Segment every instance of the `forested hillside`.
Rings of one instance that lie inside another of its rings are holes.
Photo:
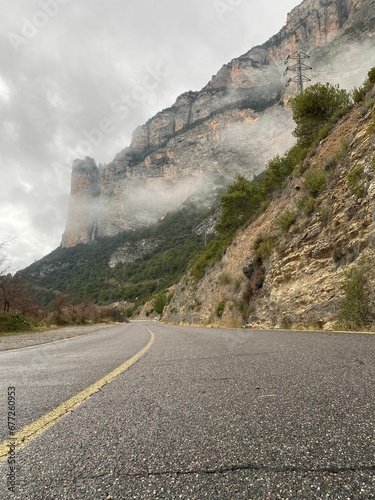
[[[122,233],[112,238],[101,238],[89,244],[81,244],[71,248],[59,248],[18,274],[28,281],[33,298],[44,306],[49,306],[58,293],[69,294],[77,303],[87,299],[99,304],[106,304],[118,301],[126,301],[138,304],[143,302],[154,294],[176,283],[185,271],[190,261],[204,245],[208,237],[203,234],[197,234],[194,230],[209,214],[207,210],[198,208],[191,204],[186,204],[182,209],[168,214],[156,224],[146,228]],[[126,262],[113,263],[113,255],[122,247],[133,247],[142,241],[146,247],[138,258],[133,256]]]

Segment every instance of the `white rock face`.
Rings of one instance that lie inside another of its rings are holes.
[[[200,92],[188,92],[180,96],[171,107],[160,112],[134,131],[131,144],[121,152],[101,171],[92,167],[89,176],[85,170],[73,167],[72,180],[72,198],[62,245],[67,247],[86,242],[101,236],[113,236],[124,230],[134,229],[154,222],[168,211],[176,208],[193,194],[218,182],[219,177],[224,182],[232,179],[237,172],[251,178],[265,169],[267,161],[275,155],[284,153],[294,142],[292,131],[294,127],[287,103],[288,98],[296,89],[295,85],[285,86],[288,77],[283,76],[285,59],[297,48],[310,54],[309,64],[314,68],[309,77],[315,82],[348,83],[352,86],[361,84],[373,60],[375,65],[373,26],[375,7],[375,0],[305,0],[289,14],[285,27],[267,42],[226,64]],[[340,54],[350,58],[350,64],[340,58]]]
[[[129,242],[117,249],[112,255],[108,263],[109,267],[114,268],[118,264],[132,263],[140,259],[157,248],[159,243],[158,241],[145,239],[138,241],[134,244]]]

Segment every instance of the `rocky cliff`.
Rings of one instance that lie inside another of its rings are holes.
[[[247,325],[254,328],[294,327],[299,328],[337,328],[341,301],[344,295],[343,286],[349,282],[351,272],[361,273],[367,296],[364,308],[375,309],[375,273],[373,265],[375,254],[375,86],[363,102],[355,106],[334,128],[331,133],[304,161],[293,175],[284,193],[272,202],[264,213],[239,234],[227,250],[221,262],[207,272],[202,280],[196,284],[189,274],[177,286],[165,316],[168,321],[201,324],[224,324],[234,326]],[[324,186],[314,201],[307,197],[308,181],[324,174]],[[273,242],[269,254],[263,255],[259,250],[263,241]],[[292,214],[288,227],[281,226],[280,214]],[[360,293],[357,288],[355,299]]]
[[[78,160],[73,163],[71,196],[66,228],[62,241],[63,248],[89,242],[99,236],[111,236],[126,229],[130,229],[153,222],[165,212],[178,206],[188,197],[203,190],[205,199],[213,186],[227,182],[238,171],[250,178],[264,169],[268,159],[288,149],[293,142],[292,133],[293,125],[289,111],[285,103],[289,94],[295,91],[292,85],[285,92],[284,59],[296,50],[308,51],[313,69],[310,76],[315,81],[339,82],[349,87],[362,81],[369,66],[368,48],[374,45],[373,30],[375,22],[375,0],[305,0],[289,14],[284,28],[262,46],[255,47],[245,54],[225,65],[200,92],[188,92],[180,96],[171,107],[162,111],[134,131],[131,144],[120,153],[102,170],[97,167],[93,159]],[[342,63],[348,54],[350,58],[349,64]]]

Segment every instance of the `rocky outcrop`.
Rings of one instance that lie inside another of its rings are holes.
[[[154,250],[159,246],[159,241],[143,239],[138,241],[134,244],[130,242],[128,242],[120,247],[112,254],[110,259],[108,263],[109,267],[113,268],[119,264],[132,263],[143,258],[145,256]]]
[[[338,123],[329,136],[304,162],[290,180],[288,187],[280,197],[274,200],[260,217],[239,233],[226,252],[221,262],[207,272],[203,279],[197,283],[188,275],[174,288],[174,296],[165,315],[166,319],[173,322],[204,324],[224,324],[234,326],[246,325],[255,328],[337,328],[338,311],[343,294],[343,285],[348,279],[348,272],[353,269],[363,269],[366,275],[370,306],[375,304],[375,273],[373,265],[375,254],[375,161],[374,110],[375,86],[365,102],[356,106]],[[306,209],[305,177],[322,168],[327,174],[327,185],[315,200],[315,207]],[[276,242],[274,250],[266,260],[260,262],[256,249],[260,241],[268,236]],[[280,231],[279,216],[286,213],[295,213],[295,221],[285,235]],[[218,314],[218,305],[221,304],[220,320]]]
[[[73,164],[71,184],[71,193],[70,197],[66,230],[62,238],[62,246],[67,247],[73,246],[78,243],[87,243],[95,239],[97,235],[98,219],[100,202],[99,204],[101,190],[100,185],[100,171],[94,159],[87,157],[83,160],[75,160]]]
[[[291,85],[285,93],[284,59],[295,50],[310,52],[313,79],[359,85],[369,67],[369,58],[356,58],[356,52],[360,55],[361,47],[351,47],[351,66],[335,62],[339,54],[347,51],[346,43],[366,41],[373,47],[374,0],[305,0],[289,14],[284,28],[267,42],[225,65],[200,92],[188,92],[180,96],[171,107],[162,111],[134,131],[130,146],[117,155],[99,174],[93,172],[88,176],[77,169],[78,162],[73,166],[72,183],[72,196],[62,246],[72,246],[78,243],[85,243],[98,236],[111,236],[126,229],[131,229],[153,222],[169,210],[178,207],[187,197],[221,179],[222,184],[233,178],[234,173],[239,172],[251,178],[263,170],[268,159],[288,149],[293,143],[291,132],[293,128],[290,112],[285,104],[288,94],[295,91]],[[84,184],[92,179],[92,187]]]

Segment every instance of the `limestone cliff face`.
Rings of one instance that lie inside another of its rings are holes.
[[[117,155],[101,172],[92,165],[90,173],[74,164],[72,178],[72,196],[62,246],[73,246],[79,243],[86,243],[96,237],[114,235],[121,231],[153,222],[167,211],[177,207],[190,195],[219,182],[225,182],[237,172],[243,173],[250,178],[264,169],[268,159],[288,149],[293,143],[292,133],[293,125],[289,111],[285,104],[285,97],[294,90],[292,85],[285,92],[284,59],[297,49],[309,52],[314,70],[311,75],[314,81],[350,82],[351,86],[361,83],[369,66],[369,60],[352,57],[351,66],[333,62],[340,52],[345,52],[345,44],[353,40],[374,44],[373,32],[375,0],[305,0],[289,14],[284,28],[267,42],[225,65],[200,92],[188,92],[180,96],[171,107],[162,111],[134,131],[130,146]]]
[[[62,246],[67,247],[73,246],[78,243],[87,243],[95,239],[97,234],[98,205],[100,194],[100,172],[95,162],[92,158],[86,157],[85,160],[75,160],[73,164],[71,187],[71,192],[69,204],[67,229],[63,235],[62,242]]]
[[[112,254],[110,259],[108,263],[109,267],[113,268],[120,264],[128,263],[132,263],[142,258],[149,253],[154,250],[159,246],[159,241],[143,239],[133,244],[129,242],[120,247]]]
[[[271,203],[263,215],[238,234],[232,245],[228,248],[221,262],[208,271],[197,285],[188,274],[175,288],[173,298],[164,317],[169,321],[200,324],[224,324],[234,326],[247,325],[254,328],[294,327],[299,328],[337,328],[338,311],[343,294],[342,286],[347,279],[348,271],[354,268],[365,270],[371,308],[375,306],[375,272],[373,264],[375,257],[375,86],[365,102],[356,106],[336,126],[328,137],[304,162],[293,176],[285,192]],[[327,173],[327,184],[315,201],[315,208],[307,210],[304,199],[306,178],[321,168]],[[260,263],[256,253],[257,244],[268,235],[277,241],[274,252]],[[281,232],[279,222],[280,214],[295,213],[295,221],[286,234]],[[220,320],[217,313],[220,304]]]

